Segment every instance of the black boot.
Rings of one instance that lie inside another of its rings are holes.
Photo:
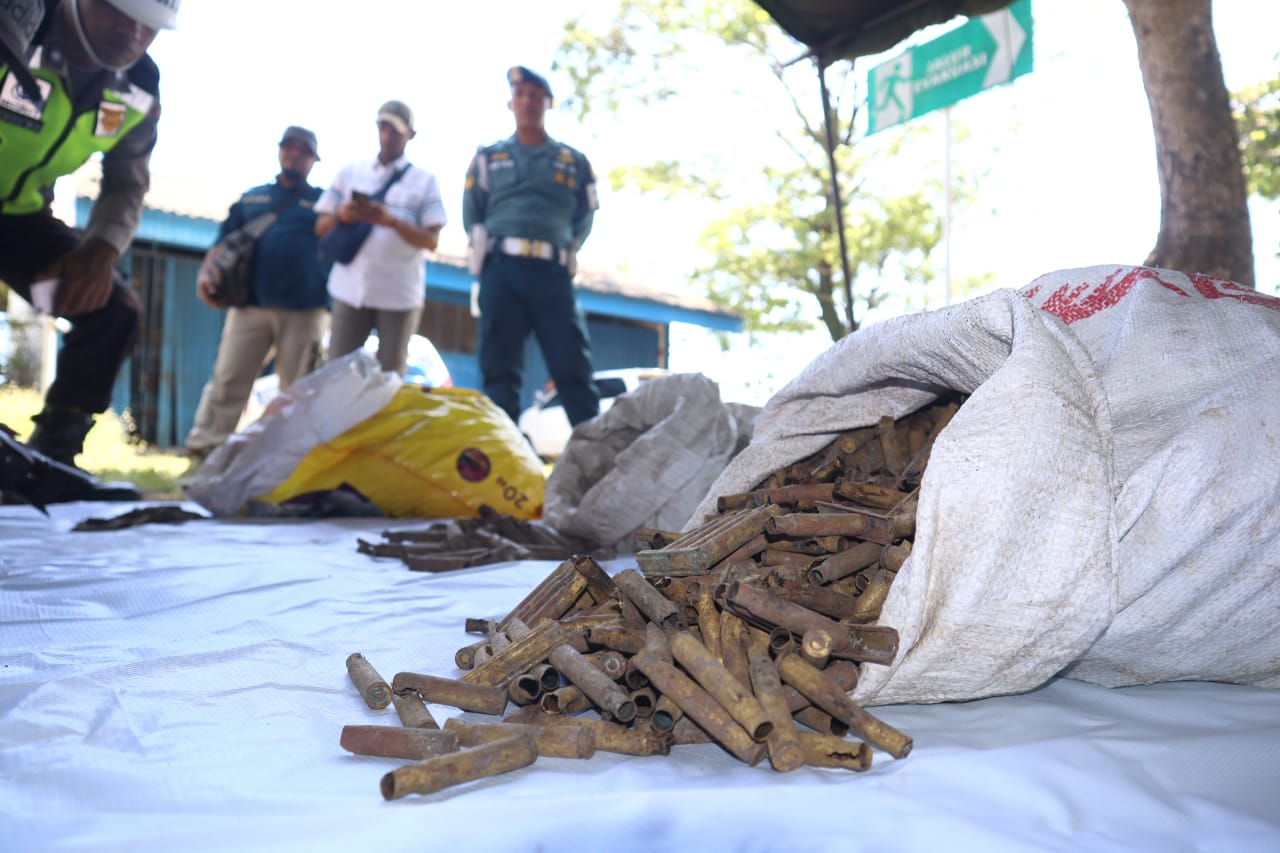
[[[75,409],[46,405],[42,412],[32,417],[36,427],[27,442],[27,446],[52,459],[65,465],[74,466],[74,459],[83,449],[85,437],[95,423],[92,414]]]
[[[60,463],[17,441],[6,429],[0,428],[0,492],[5,502],[14,501],[29,503],[42,510],[46,504],[76,501],[125,501],[141,499],[141,493],[130,483],[104,483],[81,469]]]
[[[75,465],[74,459],[82,451],[85,437],[94,424],[93,415],[79,410],[45,404],[44,410],[32,418],[36,427],[26,446],[43,458],[67,470],[51,475],[59,485],[52,492],[51,500],[41,488],[45,503],[77,501],[121,501],[142,500],[142,493],[133,484],[125,482],[104,482]],[[74,475],[71,481],[64,474]]]

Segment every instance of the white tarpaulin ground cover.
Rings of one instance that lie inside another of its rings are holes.
[[[410,524],[366,519],[259,522],[224,520],[89,533],[69,532],[78,520],[122,514],[130,506],[77,504],[52,507],[50,520],[25,506],[0,507],[0,851],[456,850],[777,850],[1274,851],[1280,848],[1280,690],[1223,684],[1179,683],[1115,689],[1058,679],[1026,694],[960,703],[882,706],[877,715],[915,738],[913,754],[897,762],[880,753],[867,773],[807,768],[787,774],[745,766],[712,745],[675,747],[670,756],[640,758],[598,753],[592,760],[543,759],[513,774],[425,797],[383,802],[378,779],[402,761],[347,755],[337,744],[343,724],[395,724],[395,713],[365,708],[345,674],[346,655],[359,650],[388,678],[400,669],[454,676],[453,653],[472,638],[462,632],[465,617],[503,615],[555,566],[529,561],[430,576],[356,553],[356,540]],[[438,720],[458,713],[433,705]]]

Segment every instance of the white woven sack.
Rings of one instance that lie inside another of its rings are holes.
[[[267,493],[286,480],[311,449],[335,437],[380,411],[389,403],[403,382],[396,372],[382,370],[373,355],[360,349],[325,364],[273,398],[261,417],[214,450],[184,487],[185,494],[218,517],[237,516],[250,499]]]
[[[752,443],[712,486],[688,527],[725,494],[751,489],[769,472],[821,449],[841,432],[914,411],[948,388],[972,395],[936,441],[920,494],[915,547],[890,591],[880,621],[900,631],[900,655],[891,667],[866,666],[854,697],[867,704],[958,700],[1031,690],[1060,672],[1108,686],[1199,677],[1275,686],[1280,680],[1280,582],[1277,578],[1279,393],[1275,366],[1280,350],[1280,315],[1268,303],[1206,298],[1192,285],[1182,296],[1139,270],[1109,267],[1059,272],[1034,282],[1024,295],[1008,289],[933,313],[900,318],[861,330],[836,344],[771,400],[759,417]],[[1106,308],[1060,319],[1036,308],[1033,300],[1051,310],[1058,304]],[[1119,295],[1107,283],[1112,274],[1133,279]]]
[[[722,403],[717,384],[701,374],[675,374],[650,379],[619,398],[607,412],[577,426],[547,482],[543,518],[556,529],[625,552],[635,551],[630,535],[644,526],[676,531],[686,522],[694,506],[744,442],[748,426],[742,423],[744,416],[754,415],[755,408]]]

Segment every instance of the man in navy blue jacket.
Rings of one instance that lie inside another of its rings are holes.
[[[302,127],[289,126],[279,144],[280,172],[275,182],[249,189],[232,207],[218,234],[219,241],[241,226],[284,205],[274,223],[259,240],[253,258],[250,304],[228,309],[212,378],[204,388],[193,426],[185,442],[188,454],[197,465],[233,432],[256,379],[272,356],[282,391],[316,366],[328,315],[327,270],[319,253],[314,206],[322,191],[306,182],[318,156],[316,134]],[[218,246],[210,250],[196,284],[200,299],[213,308],[224,309],[205,271]]]

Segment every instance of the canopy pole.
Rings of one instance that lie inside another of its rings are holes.
[[[838,171],[835,156],[835,132],[829,94],[825,79],[825,66],[819,57],[817,62],[825,129],[825,146],[831,178],[831,185],[840,250],[844,292],[846,297],[846,317],[850,333],[857,329],[854,317],[854,307],[842,197],[839,186]]]

